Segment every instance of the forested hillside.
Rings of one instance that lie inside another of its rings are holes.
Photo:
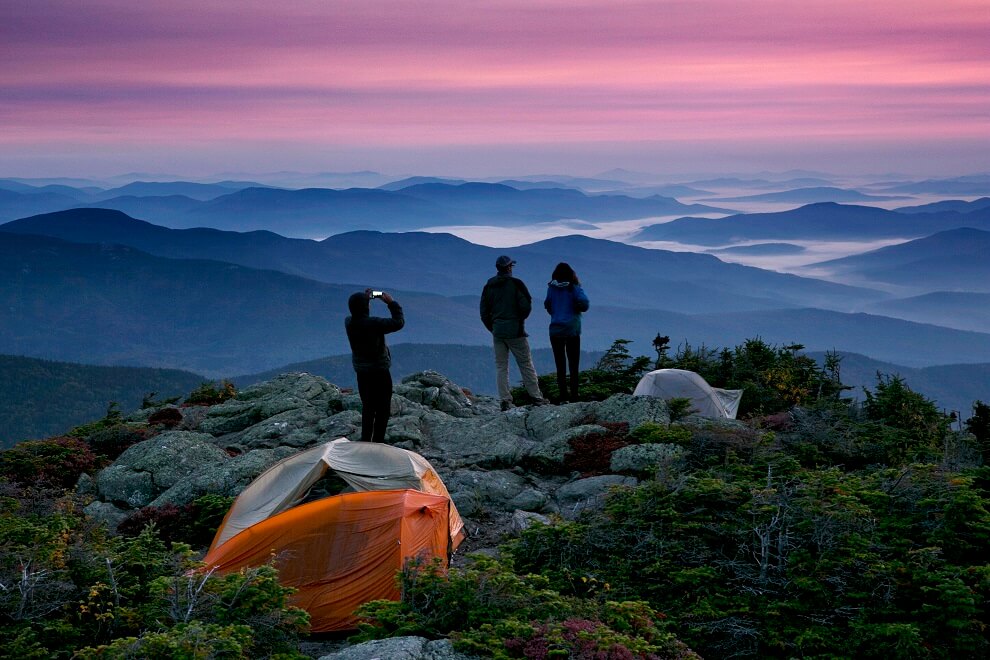
[[[190,372],[167,369],[92,366],[5,355],[0,355],[0,447],[8,447],[22,440],[42,438],[63,433],[72,427],[103,416],[112,402],[116,402],[123,411],[139,407],[146,396],[159,399],[183,395],[203,382],[204,378]]]

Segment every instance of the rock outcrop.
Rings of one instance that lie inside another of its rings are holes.
[[[585,402],[543,407],[520,407],[501,413],[496,399],[469,395],[441,374],[425,371],[408,377],[395,387],[386,442],[418,452],[431,461],[446,484],[457,507],[465,518],[502,515],[508,520],[515,511],[572,517],[589,507],[598,506],[610,486],[634,484],[638,478],[658,468],[677,464],[678,447],[670,445],[630,447],[616,453],[598,474],[583,474],[570,466],[576,439],[605,434],[609,425],[626,424],[632,429],[645,422],[669,424],[669,413],[663,400],[619,394],[601,402]],[[79,485],[96,494],[89,512],[112,525],[143,506],[183,505],[206,493],[235,495],[264,470],[294,452],[342,437],[356,439],[360,433],[360,399],[315,375],[292,372],[246,389],[231,400],[214,406],[180,409],[182,420],[178,427],[131,447],[98,475],[94,483]],[[131,420],[143,421],[149,413],[141,410]]]

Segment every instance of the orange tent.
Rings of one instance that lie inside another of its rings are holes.
[[[371,600],[400,598],[395,575],[409,557],[440,558],[444,563],[463,537],[463,524],[442,482],[427,461],[416,453],[385,445],[340,439],[289,457],[263,473],[240,494],[223,521],[204,560],[206,566],[225,573],[274,561],[282,584],[297,589],[291,602],[309,612],[314,633],[352,629],[357,621],[352,612],[360,605]],[[308,490],[328,469],[333,469],[359,492],[350,492],[298,505]]]
[[[360,604],[377,599],[399,600],[400,595],[395,576],[407,558],[422,555],[447,559],[450,543],[448,524],[450,500],[445,497],[408,489],[349,493],[322,499],[297,507],[257,524],[235,536],[204,558],[206,565],[227,572],[263,565],[273,558],[281,584],[297,588],[291,603],[310,612],[313,633],[353,629],[358,619],[352,614]]]

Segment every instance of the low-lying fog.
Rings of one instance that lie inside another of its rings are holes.
[[[829,279],[831,275],[823,270],[803,268],[810,264],[857,254],[900,243],[918,237],[909,237],[871,241],[767,240],[742,242],[716,248],[666,241],[637,241],[632,238],[645,226],[669,222],[685,215],[676,214],[631,220],[610,222],[592,222],[574,219],[515,227],[475,226],[434,226],[423,231],[450,233],[473,243],[494,247],[513,247],[556,237],[576,234],[655,249],[712,254],[723,261],[742,264],[775,271]],[[888,209],[926,204],[948,199],[968,199],[964,197],[952,197],[933,195],[915,195],[894,200],[859,202],[860,205]],[[765,202],[736,202],[722,204],[744,213],[767,213],[787,211],[803,205],[800,203]],[[797,247],[786,253],[771,254],[754,251],[726,251],[725,248],[768,244],[786,243]],[[703,203],[719,205],[711,198],[754,193],[751,189],[724,189],[718,194],[695,198],[683,197],[677,198],[684,203]],[[691,217],[720,218],[722,214],[698,214]]]

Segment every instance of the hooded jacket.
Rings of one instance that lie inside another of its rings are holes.
[[[548,285],[544,306],[551,316],[549,331],[550,337],[572,337],[581,335],[581,313],[587,311],[590,306],[589,299],[580,285],[552,280]]]
[[[532,298],[525,285],[521,280],[510,275],[501,273],[487,280],[482,293],[480,304],[480,314],[482,322],[495,338],[508,339],[527,336],[524,327],[524,322],[531,312],[532,306]]]
[[[390,352],[386,344],[384,335],[400,330],[404,325],[404,316],[401,306],[394,300],[387,305],[392,318],[370,317],[369,300],[365,293],[355,293],[350,296],[348,304],[351,315],[344,320],[346,333],[351,347],[353,367],[357,373],[390,369],[391,363]]]

